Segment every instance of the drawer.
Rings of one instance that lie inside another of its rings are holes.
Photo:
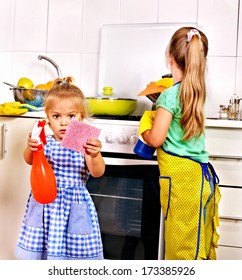
[[[220,187],[221,197],[222,195],[219,205],[220,227],[218,227],[218,233],[220,234],[219,245],[237,247],[242,247],[242,206],[241,208],[242,200],[242,188],[224,187],[222,186]]]
[[[242,171],[241,173],[242,167],[242,158],[241,160],[237,159],[229,159],[213,158],[213,157],[208,160],[212,164],[219,179],[219,184],[221,185],[234,186],[241,186],[242,188]]]
[[[221,217],[225,217],[239,219],[242,221],[242,188],[225,187],[221,186],[220,189],[221,195],[221,199],[219,203],[219,216]]]
[[[242,248],[236,248],[224,246],[218,246],[217,253],[217,259],[220,260],[242,260]]]
[[[236,247],[240,247],[242,250],[242,237],[241,239],[242,233],[242,221],[232,220],[228,220],[220,219],[220,225],[217,229],[218,233],[220,234],[220,238],[218,242],[219,245]]]
[[[212,155],[221,155],[234,156],[242,158],[242,136],[241,129],[237,128],[226,128],[218,127],[220,128],[212,127],[206,127],[205,132],[206,150]]]

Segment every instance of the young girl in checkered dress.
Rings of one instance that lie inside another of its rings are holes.
[[[57,197],[52,203],[46,204],[41,204],[36,201],[31,192],[29,197],[23,222],[17,246],[16,255],[18,259],[32,259],[39,260],[43,259],[62,260],[70,260],[81,259],[92,260],[103,259],[103,250],[100,231],[97,214],[94,204],[86,187],[87,181],[90,173],[93,177],[99,177],[103,175],[105,168],[105,164],[101,154],[101,142],[97,139],[89,139],[84,146],[85,150],[85,154],[80,153],[60,146],[61,141],[70,122],[74,119],[81,121],[88,116],[86,106],[86,102],[83,94],[80,89],[73,84],[73,78],[68,77],[63,79],[57,79],[45,99],[45,111],[53,134],[47,136],[47,143],[44,147],[45,156],[51,165],[55,175],[57,184]],[[26,162],[31,165],[33,160],[33,152],[37,150],[37,145],[36,140],[31,139],[29,134],[26,148],[24,152],[24,158]]]

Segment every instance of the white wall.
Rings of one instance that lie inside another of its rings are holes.
[[[242,43],[242,5],[241,0],[106,0],[9,0],[0,0],[0,103],[13,100],[12,93],[7,86],[1,82],[6,81],[15,85],[20,77],[26,76],[32,79],[35,84],[46,82],[57,77],[56,69],[47,62],[36,59],[39,54],[46,55],[55,60],[62,70],[63,76],[70,75],[75,77],[79,86],[87,96],[96,96],[98,89],[98,74],[100,30],[103,24],[186,22],[196,22],[203,30],[208,37],[210,46],[209,53],[208,84],[208,105],[207,110],[210,117],[218,117],[219,104],[228,104],[231,95],[236,93],[242,97]]]

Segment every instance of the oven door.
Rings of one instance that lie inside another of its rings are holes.
[[[159,171],[156,158],[150,161],[142,159],[135,155],[123,155],[111,153],[103,153],[106,164],[106,169],[104,175],[100,178],[94,178],[90,177],[87,184],[87,187],[93,199],[98,213],[104,250],[104,259],[127,260],[135,259],[138,260],[147,259],[151,260],[159,258],[160,220],[161,213],[159,183]]]

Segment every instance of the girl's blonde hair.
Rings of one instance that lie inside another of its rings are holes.
[[[204,108],[206,97],[205,72],[206,68],[206,59],[208,51],[208,42],[207,38],[203,32],[192,27],[182,27],[175,32],[171,39],[167,49],[167,56],[173,58],[179,69],[183,72],[183,76],[179,95],[182,111],[181,124],[185,133],[183,139],[188,140],[195,136],[199,136],[204,133],[204,122],[205,124]]]
[[[76,86],[74,85],[75,81],[73,77],[67,76],[69,77],[61,78],[57,78],[54,82],[53,86],[49,91],[45,97],[44,103],[45,111],[47,115],[52,106],[58,102],[71,102],[72,104],[81,115],[83,119],[88,117],[87,104],[86,99],[82,91]]]

